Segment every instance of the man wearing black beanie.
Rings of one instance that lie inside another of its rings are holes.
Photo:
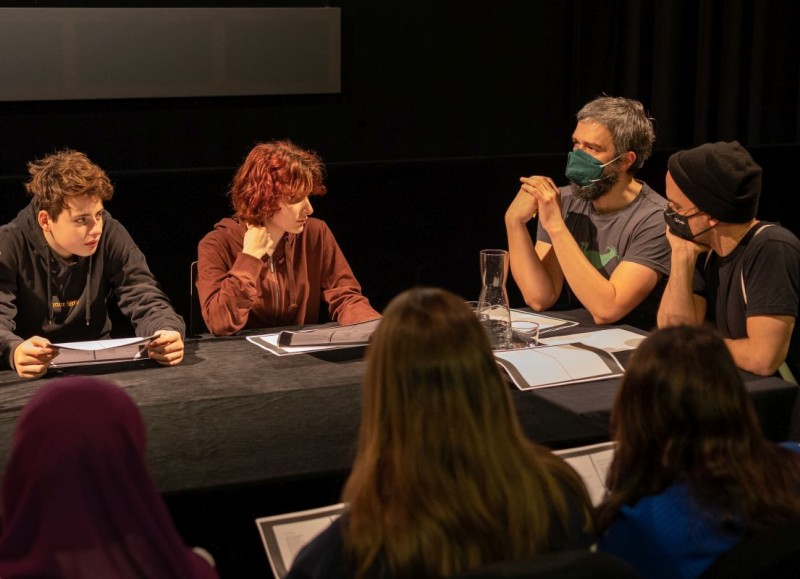
[[[742,145],[735,141],[709,143],[673,154],[669,159],[665,193],[670,203],[664,215],[667,226],[667,237],[671,247],[671,274],[658,311],[658,327],[711,322],[721,332],[737,365],[744,370],[761,375],[770,375],[779,370],[788,379],[800,378],[800,342],[796,325],[800,295],[800,241],[788,230],[776,224],[759,221],[756,216],[761,188],[761,168]]]

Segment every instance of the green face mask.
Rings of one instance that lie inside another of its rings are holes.
[[[565,173],[566,177],[572,182],[582,187],[586,187],[603,178],[604,168],[618,159],[623,155],[620,155],[605,164],[600,163],[597,159],[580,149],[576,149],[569,152],[567,165]]]

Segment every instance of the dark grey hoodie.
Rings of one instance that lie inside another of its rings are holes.
[[[138,336],[148,336],[161,329],[177,330],[184,335],[185,326],[181,317],[175,312],[147,266],[145,258],[123,226],[104,211],[103,230],[96,252],[91,256],[64,260],[50,250],[37,220],[38,202],[35,198],[15,219],[0,228],[0,367],[12,367],[12,354],[18,344],[36,334],[57,343],[107,338],[112,327],[105,301],[113,295],[123,313],[130,318]]]

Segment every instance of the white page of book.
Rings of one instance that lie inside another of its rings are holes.
[[[572,347],[568,345],[500,351],[495,352],[495,356],[511,363],[530,386],[544,385],[562,383],[584,380],[611,375],[612,372],[603,360],[594,351]]]

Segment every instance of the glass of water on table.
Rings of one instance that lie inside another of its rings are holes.
[[[511,325],[512,341],[516,347],[529,348],[535,347],[539,345],[539,324],[531,321],[512,321]]]

